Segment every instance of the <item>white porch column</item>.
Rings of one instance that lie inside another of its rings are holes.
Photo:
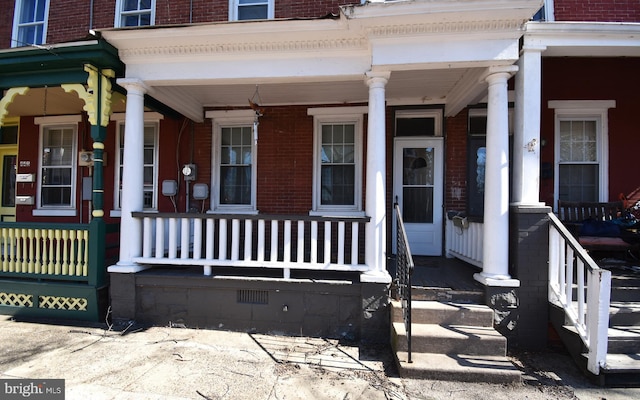
[[[123,164],[121,211],[120,244],[119,260],[117,264],[108,268],[108,272],[134,273],[147,268],[132,261],[134,257],[142,256],[142,221],[134,219],[130,213],[143,210],[144,202],[143,188],[144,184],[144,168],[143,164],[144,154],[144,95],[147,91],[146,85],[138,79],[124,78],[126,79],[118,79],[118,83],[127,90]]]
[[[517,71],[516,65],[507,67],[491,67],[486,78],[488,85],[488,97],[487,120],[485,177],[484,199],[483,250],[483,272],[473,275],[475,279],[488,286],[502,286],[515,287],[519,286],[519,281],[511,278],[508,271],[509,205],[509,162],[508,99],[507,82],[513,72]]]
[[[522,50],[518,63],[519,69],[515,77],[515,97],[513,164],[513,185],[512,200],[514,204],[525,206],[542,206],[539,200],[540,176],[540,155],[541,151],[540,128],[541,92],[541,54],[545,47],[539,47],[525,46]]]
[[[386,165],[385,161],[386,157],[385,102],[385,88],[390,76],[390,72],[368,72],[366,76],[366,83],[369,87],[369,91],[366,163],[366,185],[365,212],[372,220],[366,225],[365,236],[365,262],[369,267],[369,271],[361,276],[361,280],[367,282],[389,283],[392,279],[386,269]]]

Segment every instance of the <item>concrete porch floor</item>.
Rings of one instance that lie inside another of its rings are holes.
[[[473,274],[481,271],[481,269],[458,259],[454,258],[421,256],[413,256],[415,268],[412,277],[412,286],[416,287],[448,289],[456,291],[484,291],[483,285],[473,279]],[[388,261],[388,270],[394,280],[396,276],[395,257],[390,257]]]

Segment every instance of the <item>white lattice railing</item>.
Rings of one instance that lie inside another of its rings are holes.
[[[587,369],[598,376],[601,367],[605,365],[607,352],[610,297],[611,287],[611,272],[600,268],[580,245],[554,214],[550,213],[549,234],[549,302],[564,308],[567,322],[572,324],[588,350]]]
[[[453,217],[456,219],[447,219],[447,253],[451,256],[453,256],[478,267],[482,268],[483,252],[483,223],[479,222],[471,222],[466,219],[458,217]]]
[[[289,215],[246,215],[133,213],[134,217],[143,220],[143,240],[142,257],[133,258],[138,264],[187,265],[203,266],[205,275],[210,275],[214,266],[273,268],[283,268],[285,278],[289,278],[291,269],[335,270],[340,271],[367,271],[368,267],[364,263],[364,227],[370,218],[335,218]]]

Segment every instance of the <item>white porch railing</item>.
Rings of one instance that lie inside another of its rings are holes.
[[[364,255],[364,229],[369,217],[356,218],[338,217],[333,218],[292,215],[263,215],[191,214],[147,213],[137,212],[132,214],[143,221],[143,242],[142,257],[134,258],[138,264],[171,265],[200,265],[204,267],[204,275],[211,275],[213,266],[272,268],[283,269],[284,278],[289,279],[291,269],[301,269],[347,271],[368,271],[368,266],[363,263]]]
[[[598,376],[601,367],[605,365],[607,352],[610,296],[611,288],[611,272],[598,267],[596,263],[580,245],[554,214],[550,213],[549,236],[549,302],[564,308],[567,321],[573,325],[588,351],[587,369],[594,374]]]
[[[455,219],[447,219],[447,224],[446,228],[447,234],[447,253],[451,256],[455,257],[478,267],[482,268],[483,252],[483,223],[479,222],[469,222],[467,219],[457,218]]]

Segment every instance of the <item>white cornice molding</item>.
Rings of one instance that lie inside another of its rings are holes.
[[[123,60],[134,57],[161,56],[191,56],[221,54],[250,54],[263,53],[270,54],[274,52],[281,53],[291,53],[325,51],[367,51],[367,41],[363,38],[337,38],[335,39],[301,40],[246,42],[215,43],[203,44],[198,43],[170,45],[162,46],[158,44],[153,46],[125,48],[120,50],[120,55]]]
[[[404,24],[371,26],[364,28],[368,35],[374,37],[399,36],[434,34],[458,34],[484,32],[521,31],[524,25],[523,21],[517,20],[489,20],[487,21],[467,21],[443,22],[416,24]]]

